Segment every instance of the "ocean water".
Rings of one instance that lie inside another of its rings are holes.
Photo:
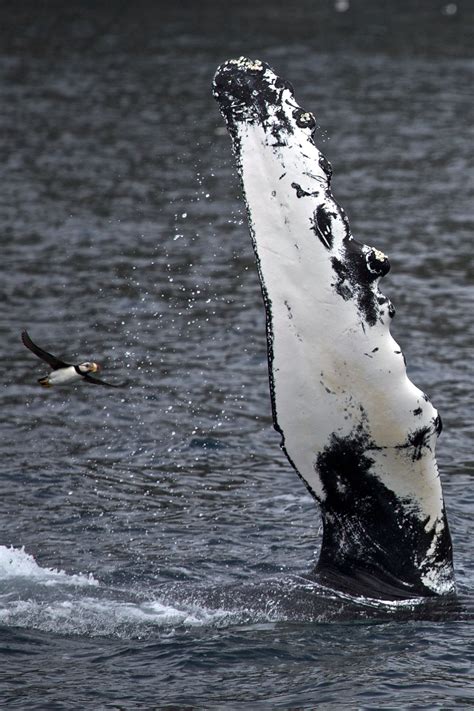
[[[472,10],[467,3],[320,2],[302,1],[295,10],[282,3],[180,3],[164,9],[161,3],[65,4],[3,3],[0,33],[0,235],[2,254],[0,332],[3,399],[0,486],[0,707],[11,709],[287,708],[436,709],[473,707],[471,518],[474,506],[470,395],[472,387],[472,173],[468,165],[472,138],[471,38]],[[272,427],[267,372],[264,311],[229,140],[209,87],[218,63],[241,54],[264,59],[293,84],[299,103],[317,115],[319,144],[334,167],[333,192],[348,214],[355,237],[386,252],[393,268],[380,286],[398,309],[392,331],[405,352],[410,378],[431,396],[445,423],[437,451],[454,548],[459,600],[388,606],[323,592],[304,578],[316,562],[321,533],[318,509],[279,449],[279,437]],[[95,359],[103,365],[102,378],[124,386],[115,390],[84,385],[43,391],[35,382],[46,370],[20,342],[23,327],[42,346],[67,360]]]

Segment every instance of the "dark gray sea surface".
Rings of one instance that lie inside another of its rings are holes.
[[[294,7],[279,2],[225,3],[0,3],[0,175],[2,434],[0,445],[0,708],[16,709],[284,708],[437,709],[473,707],[471,518],[474,507],[471,426],[473,303],[472,276],[472,6],[468,3],[302,2]],[[404,350],[411,379],[431,396],[445,424],[437,449],[454,549],[459,599],[392,606],[368,600],[351,600],[311,584],[306,577],[316,562],[321,533],[318,508],[285,459],[271,421],[263,306],[230,142],[209,88],[218,63],[242,54],[265,60],[294,85],[298,102],[318,116],[317,141],[334,167],[333,192],[348,214],[355,237],[387,253],[393,268],[380,286],[398,309],[392,332]],[[35,381],[49,369],[20,343],[23,327],[43,347],[68,361],[98,360],[104,379],[123,387],[111,390],[86,384],[43,391]]]

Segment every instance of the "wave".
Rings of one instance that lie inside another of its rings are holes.
[[[16,549],[12,547],[0,546],[0,581],[23,578],[36,581],[45,585],[49,585],[62,584],[80,586],[96,586],[100,583],[90,574],[77,574],[69,575],[64,571],[52,568],[44,568],[38,565],[33,556],[27,553],[24,548]]]
[[[413,619],[459,619],[460,608],[452,598],[422,598],[392,602],[350,596],[330,589],[301,576],[285,575],[257,580],[246,584],[224,585],[198,585],[179,582],[162,584],[153,589],[119,588],[104,585],[89,573],[70,574],[62,570],[40,566],[33,557],[24,550],[0,546],[0,623],[9,627],[28,628],[63,635],[81,635],[90,637],[149,638],[155,636],[169,636],[193,627],[223,627],[272,623],[322,623],[356,621],[379,621]]]
[[[141,599],[145,594],[131,590],[124,590],[102,586],[92,574],[69,574],[62,570],[39,566],[34,557],[21,548],[0,546],[0,624],[14,627],[29,628],[61,634],[132,638],[148,636],[158,629],[173,630],[177,627],[186,627],[217,624],[227,624],[238,619],[239,614],[234,611],[210,609],[190,601],[178,605],[154,599]]]

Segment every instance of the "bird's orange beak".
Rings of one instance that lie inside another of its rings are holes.
[[[101,368],[101,366],[100,365],[96,363],[92,363],[92,372],[96,372],[100,370]]]

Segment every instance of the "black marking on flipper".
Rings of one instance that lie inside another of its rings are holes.
[[[389,261],[384,254],[382,259],[378,255],[381,253],[372,249],[366,256],[367,266],[370,272],[378,277],[383,277],[388,273],[390,269],[390,265]]]
[[[21,335],[22,340],[24,345],[38,357],[50,365],[53,370],[56,370],[62,368],[70,367],[71,364],[65,362],[36,345],[29,336],[28,332],[24,330]]]
[[[331,390],[325,383],[322,379],[319,381],[321,385],[325,390],[328,394],[335,394],[335,391]]]
[[[282,134],[292,135],[294,131],[294,125],[283,109],[281,98],[283,91],[287,90],[293,95],[293,88],[290,83],[274,75],[269,65],[264,62],[249,63],[230,60],[221,65],[214,78],[213,85],[213,93],[227,122],[228,128],[232,136],[236,135],[235,124],[242,121],[261,124],[265,131],[273,136],[276,145],[286,145],[286,141],[282,139]],[[268,122],[270,105],[273,110],[277,121]]]
[[[297,198],[308,197],[316,197],[320,194],[319,193],[318,191],[309,192],[303,189],[298,183],[294,182],[290,184],[292,185],[291,186],[296,192]]]
[[[389,317],[392,318],[395,316],[396,312],[389,298],[384,295],[380,294],[377,297],[377,302],[380,306],[385,305],[387,306],[388,310]]]
[[[430,449],[430,443],[432,431],[431,427],[427,426],[418,429],[411,433],[408,440],[406,447],[413,447],[412,461],[417,461],[421,459],[423,455],[423,450],[426,448]]]
[[[323,154],[320,154],[319,163],[319,165],[325,174],[327,178],[328,181],[328,185],[330,185],[332,174],[332,167],[330,163],[327,159]]]
[[[442,423],[439,415],[432,420],[431,425],[420,427],[409,433],[407,440],[402,444],[395,446],[395,449],[413,449],[411,456],[412,461],[418,461],[423,457],[424,451],[427,449],[431,451],[431,437],[434,432],[438,437],[442,430]],[[421,407],[416,409],[413,412],[414,415],[418,415],[422,413]]]
[[[312,225],[312,229],[326,248],[331,249],[333,245],[333,238],[331,228],[331,218],[332,214],[320,204],[317,208],[314,214]]]
[[[350,300],[353,296],[353,289],[350,285],[349,274],[348,270],[344,263],[336,257],[332,257],[331,262],[333,269],[339,279],[333,286],[338,294],[346,301]]]
[[[366,322],[371,326],[375,325],[378,314],[379,296],[373,287],[373,282],[388,272],[390,267],[387,257],[381,260],[376,257],[374,250],[366,251],[366,246],[353,239],[344,239],[341,259],[333,257],[331,263],[338,279],[333,285],[337,293],[346,301],[355,296],[359,311]]]
[[[313,130],[316,126],[316,122],[314,116],[311,112],[305,111],[300,108],[294,111],[293,116],[298,127],[303,128],[307,128]]]
[[[333,433],[327,446],[317,457],[316,469],[322,483],[326,496],[321,505],[323,517],[323,538],[320,556],[315,572],[320,580],[345,578],[353,595],[358,586],[382,590],[387,586],[387,596],[405,598],[415,595],[432,596],[434,592],[421,582],[418,551],[427,550],[432,542],[432,531],[426,529],[426,523],[388,488],[379,479],[372,471],[373,460],[369,452],[379,449],[360,426],[356,431],[344,438]],[[442,563],[450,555],[451,541],[448,529],[445,525],[430,564]]]

